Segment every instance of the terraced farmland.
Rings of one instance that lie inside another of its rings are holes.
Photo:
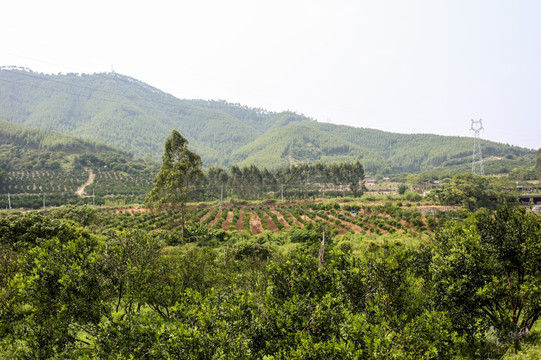
[[[83,204],[92,203],[100,205],[115,199],[123,199],[124,203],[141,202],[146,194],[152,187],[153,177],[148,173],[132,174],[112,170],[87,168],[65,171],[61,170],[19,171],[8,172],[4,180],[0,182],[0,208],[38,208],[43,206],[44,199],[46,206],[58,206],[72,204]],[[77,192],[86,182],[88,184],[78,196]]]
[[[81,169],[82,170],[64,171],[15,171],[9,172],[5,181],[0,184],[0,194],[50,194],[75,193],[78,187],[86,181],[88,176],[85,170]]]
[[[294,227],[300,228],[313,227],[324,227],[338,234],[372,234],[376,235],[393,234],[398,232],[409,233],[431,231],[440,223],[444,221],[449,217],[446,213],[439,211],[425,214],[417,209],[388,204],[382,205],[340,204],[336,203],[310,202],[311,203],[257,204],[252,205],[231,203],[219,205],[201,205],[188,207],[186,214],[186,222],[191,225],[204,227],[210,230],[220,230],[225,232],[238,231],[244,231],[253,235],[258,235],[265,231],[276,232],[286,231]],[[147,230],[165,230],[171,232],[177,230],[181,225],[181,211],[151,211],[141,208],[118,208],[105,211],[103,217],[102,226],[119,230],[131,228],[139,228]]]

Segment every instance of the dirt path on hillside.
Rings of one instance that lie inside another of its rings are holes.
[[[95,175],[92,170],[91,168],[85,168],[85,169],[89,174],[89,176],[86,182],[80,187],[79,187],[75,193],[77,195],[81,197],[87,196],[86,195],[85,188],[88,186],[93,184],[94,183]]]

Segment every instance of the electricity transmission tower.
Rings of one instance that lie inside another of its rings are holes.
[[[483,161],[482,156],[480,138],[480,131],[484,129],[482,123],[481,119],[477,121],[471,119],[471,126],[470,131],[474,132],[473,152],[472,157],[472,174],[484,175]]]

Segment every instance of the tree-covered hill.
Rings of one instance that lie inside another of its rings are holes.
[[[464,171],[464,166],[471,165],[472,143],[471,138],[433,135],[429,134],[400,134],[376,130],[308,121],[304,121],[275,129],[266,133],[253,142],[233,152],[231,162],[245,165],[263,163],[270,167],[286,166],[299,163],[319,161],[352,161],[359,159],[368,173],[394,173],[405,172],[410,173],[428,170],[450,168]],[[509,172],[514,166],[534,166],[534,151],[518,147],[482,140],[483,154],[491,163],[496,163],[488,169],[490,173],[499,173],[505,166]],[[497,163],[505,164],[498,168]]]
[[[87,75],[47,75],[23,70],[3,69],[0,74],[0,117],[12,122],[61,132],[104,142],[131,152],[139,158],[149,154],[156,159],[161,156],[165,139],[172,129],[178,129],[190,142],[190,147],[204,158],[205,165],[229,165],[229,154],[234,150],[254,140],[272,127],[307,118],[293,114],[277,114],[258,109],[254,109],[219,101],[181,100],[132,78],[114,73]]]
[[[271,168],[281,167],[303,163],[338,161],[353,161],[367,157],[378,157],[377,151],[367,151],[338,135],[326,133],[320,129],[318,123],[311,121],[292,123],[268,132],[252,142],[234,151],[231,157],[231,162],[244,165],[264,163]]]
[[[348,161],[361,160],[368,174],[384,174],[433,170],[437,168],[464,167],[471,161],[472,140],[468,138],[420,134],[399,134],[370,129],[321,123],[292,112],[277,113],[221,101],[181,100],[130,77],[114,73],[51,75],[13,68],[2,68],[0,72],[0,117],[10,122],[55,131],[105,143],[125,150],[140,158],[148,155],[157,160],[161,156],[165,139],[175,128],[190,142],[190,149],[201,156],[204,166],[254,165],[271,169],[301,163]],[[505,166],[496,165],[492,168],[512,170],[515,166],[535,166],[535,154],[532,150],[486,141],[482,141],[483,155],[497,162],[505,158]]]
[[[11,123],[0,119],[0,158],[7,168],[14,170],[56,170],[70,168],[76,165],[74,161],[91,155],[96,156],[106,157],[113,161],[113,159],[131,160],[132,155],[124,150],[117,149],[102,143],[70,136],[47,130],[36,129],[21,125]]]
[[[13,207],[41,207],[45,202],[47,206],[83,202],[84,190],[77,196],[77,191],[91,178],[92,182],[87,184],[86,194],[97,194],[103,203],[105,197],[110,199],[118,197],[142,200],[151,187],[153,178],[157,170],[157,163],[146,159],[134,159],[130,153],[98,142],[78,138],[43,129],[35,129],[5,121],[0,119],[0,208]]]

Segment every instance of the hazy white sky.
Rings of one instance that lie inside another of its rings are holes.
[[[470,136],[470,120],[482,118],[485,129],[481,138],[532,148],[541,148],[541,1],[537,0],[441,0],[346,0],[324,1],[282,0],[114,1],[36,1],[19,0],[2,3],[0,27],[0,65],[20,65],[42,72],[76,72],[87,73],[115,71],[138,79],[180,98],[220,99],[275,111],[292,110],[320,121],[399,132]]]

